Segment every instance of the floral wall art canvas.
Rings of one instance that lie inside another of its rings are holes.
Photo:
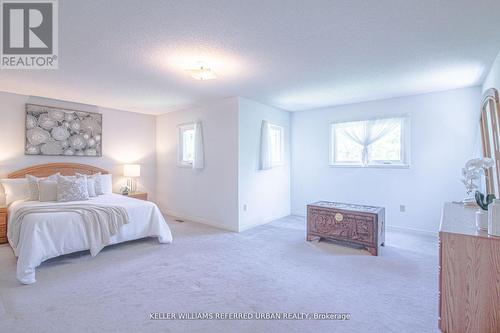
[[[30,104],[26,104],[26,118],[25,151],[25,155],[78,156],[91,156],[98,157],[102,156],[102,114]]]

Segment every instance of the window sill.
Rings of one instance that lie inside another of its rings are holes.
[[[329,167],[336,168],[378,168],[399,169],[409,169],[411,165],[407,164],[373,164],[369,165],[353,164],[329,164]]]
[[[193,164],[191,163],[186,163],[178,162],[177,165],[177,167],[184,168],[193,168]]]

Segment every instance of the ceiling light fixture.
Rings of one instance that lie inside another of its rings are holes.
[[[200,63],[199,67],[193,69],[189,69],[188,72],[190,73],[191,77],[197,80],[207,80],[216,79],[217,75],[211,69],[207,67]]]

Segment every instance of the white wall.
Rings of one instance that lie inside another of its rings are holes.
[[[4,178],[10,172],[32,165],[55,162],[70,162],[88,164],[103,168],[113,173],[114,177],[114,190],[118,191],[125,182],[123,176],[123,163],[136,163],[141,164],[141,177],[139,181],[139,189],[149,192],[150,197],[154,199],[156,188],[155,176],[156,172],[155,137],[155,116],[110,109],[88,105],[9,93],[0,92],[0,177]],[[25,118],[25,103],[30,103],[103,113],[103,157],[28,156],[24,156]]]
[[[229,98],[191,109],[169,113],[158,117],[86,105],[0,92],[1,119],[0,126],[0,177],[5,177],[7,173],[36,164],[61,161],[91,164],[110,170],[115,176],[115,192],[123,184],[122,165],[126,163],[141,163],[141,171],[140,188],[155,198],[161,209],[169,214],[235,231],[242,230],[290,214],[305,215],[305,204],[318,200],[332,200],[386,206],[388,225],[428,231],[437,231],[442,202],[448,200],[460,200],[464,194],[463,187],[459,180],[461,167],[479,148],[478,108],[481,92],[479,87],[445,92],[292,113],[280,110],[243,98]],[[333,168],[328,166],[329,122],[340,120],[407,113],[412,114],[411,169]],[[25,103],[35,103],[103,113],[103,158],[24,156]],[[177,125],[198,120],[203,122],[205,149],[205,170],[199,171],[177,167]],[[260,126],[263,119],[284,127],[286,147],[285,166],[265,171],[259,171]],[[494,85],[500,81],[500,61],[498,57],[488,79]],[[406,213],[399,212],[399,204],[406,205]]]
[[[460,181],[462,165],[476,152],[478,132],[478,110],[481,94],[480,87],[436,93],[307,111],[292,113],[292,213],[302,215],[306,214],[306,204],[319,200],[326,200],[384,206],[386,210],[387,224],[393,226],[434,232],[438,230],[441,208],[444,201],[461,200],[465,195],[463,186]],[[336,168],[328,166],[329,150],[329,124],[334,121],[396,114],[411,114],[411,167],[407,169],[361,168]],[[406,212],[400,213],[400,204],[406,205]]]
[[[239,230],[244,230],[257,225],[269,222],[290,214],[290,113],[285,111],[274,108],[243,98],[239,98],[239,165],[238,180],[239,214]],[[268,120],[271,124],[282,126],[284,130],[284,136],[285,142],[284,165],[267,170],[259,170],[260,153],[260,140],[261,124],[263,120]]]
[[[488,74],[484,82],[483,87],[483,92],[490,88],[495,88],[500,91],[500,53],[499,53],[494,61]]]
[[[157,117],[157,183],[158,202],[162,211],[175,216],[212,225],[234,231],[238,231],[238,98],[229,98],[190,109],[168,113]],[[201,121],[203,128],[203,137],[205,149],[205,168],[200,171],[177,166],[178,124]]]

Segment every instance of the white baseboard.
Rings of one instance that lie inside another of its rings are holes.
[[[171,216],[179,219],[188,221],[207,225],[217,228],[229,231],[238,232],[238,230],[239,229],[230,227],[222,223],[214,221],[199,217],[187,215],[182,213],[176,212],[166,209],[162,209],[161,212],[165,215]]]
[[[250,223],[239,226],[238,231],[241,232],[245,231],[258,226],[262,225],[267,224],[274,221],[285,217],[290,216],[290,214],[284,214],[286,215],[275,217],[274,217],[261,221],[259,221],[254,223]]]
[[[263,225],[288,216],[297,216],[302,218],[306,218],[305,216],[294,214],[289,214],[264,220],[254,223],[247,224],[236,227],[230,227],[219,222],[214,221],[199,217],[187,215],[169,210],[162,209],[161,211],[163,214],[171,216],[180,219],[192,222],[208,225],[217,228],[229,231],[236,232],[242,232],[253,228],[258,226]],[[430,237],[438,237],[438,232],[434,232],[426,230],[413,228],[404,227],[392,225],[386,225],[386,230],[391,230],[410,233],[417,234]]]
[[[439,233],[422,229],[404,227],[392,225],[387,225],[386,223],[386,229],[391,230],[410,233],[422,235],[426,236],[437,237]],[[306,219],[306,216],[298,214],[292,214],[292,216],[297,216]]]
[[[434,232],[426,230],[398,226],[390,225],[386,225],[386,229],[391,230],[416,234],[432,237],[438,237],[438,232]]]
[[[289,216],[289,214],[283,215],[284,216],[275,217],[254,223],[247,224],[240,226],[236,228],[234,227],[230,227],[224,224],[196,216],[192,216],[185,214],[166,209],[162,209],[161,212],[165,215],[171,216],[177,219],[179,219],[202,224],[229,231],[236,232],[242,232],[258,226],[266,224],[284,217]]]

